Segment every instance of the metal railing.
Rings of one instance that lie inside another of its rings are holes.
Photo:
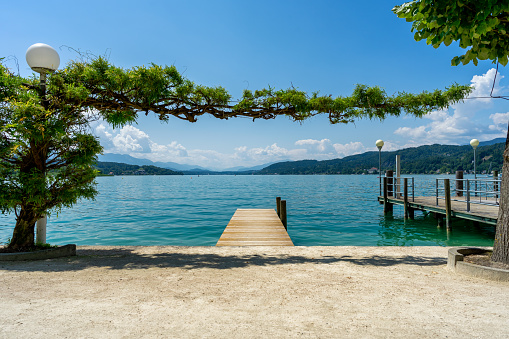
[[[467,204],[467,212],[470,212],[470,204],[477,204],[495,206],[499,206],[501,179],[489,179],[485,178],[469,179],[455,179],[437,178],[435,188],[436,204],[438,205],[439,200],[445,200],[446,198],[445,182],[449,181],[450,183],[449,192],[456,192],[455,196],[451,196],[449,200],[453,201],[462,202]],[[452,187],[452,183],[455,183],[455,187]]]
[[[410,198],[412,202],[415,201],[415,182],[414,177],[390,177],[384,176],[388,179],[387,188],[387,195],[396,198],[401,199],[407,196],[410,201]],[[382,196],[384,188],[382,182],[382,177],[380,177],[380,195]],[[407,183],[405,187],[405,182]]]
[[[413,203],[415,200],[415,184],[414,177],[395,177],[394,180],[394,189],[395,197],[400,199],[406,196],[409,198],[411,197]],[[407,182],[410,181],[410,183]],[[404,184],[407,183],[406,185]]]

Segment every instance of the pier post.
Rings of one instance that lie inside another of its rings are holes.
[[[387,184],[387,188],[388,196],[394,196],[394,192],[393,177],[393,171],[391,170],[387,170],[386,172]]]
[[[281,213],[280,217],[281,221],[283,224],[285,228],[286,231],[287,229],[287,217],[286,204],[286,200],[281,200],[280,203],[280,207],[281,207],[280,211]]]
[[[391,203],[388,202],[388,179],[389,178],[385,177],[383,179],[383,190],[384,198],[383,202],[384,208],[384,215],[393,211],[393,207]]]
[[[404,198],[403,196],[404,202],[404,219],[406,219],[409,217],[408,204],[408,178],[404,178],[403,181],[403,188]]]
[[[448,179],[444,179],[445,200],[446,220],[446,226],[447,230],[451,230],[451,205],[450,186],[450,180]]]
[[[456,172],[456,197],[462,197],[463,195],[463,171],[459,170],[457,171]]]
[[[281,212],[280,214],[281,206],[281,197],[276,197],[276,211],[279,218],[281,219]]]
[[[437,227],[440,228],[443,226],[444,222],[443,216],[442,215],[438,213],[434,213],[435,220],[436,218],[437,220]]]

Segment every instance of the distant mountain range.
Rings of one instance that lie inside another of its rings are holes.
[[[120,163],[141,166],[153,166],[171,170],[182,174],[200,175],[211,174],[215,175],[224,174],[349,174],[375,173],[378,169],[378,151],[372,151],[339,159],[325,160],[321,161],[315,160],[287,161],[265,164],[252,167],[234,167],[219,171],[215,171],[194,165],[185,165],[172,162],[153,162],[147,159],[140,159],[127,155],[107,153],[98,157],[100,162]],[[469,144],[460,146],[452,145],[441,145],[435,144],[403,149],[390,152],[382,152],[382,170],[395,168],[395,155],[400,154],[402,163],[401,168],[402,173],[439,173],[454,172],[460,169],[467,171],[473,171],[473,150]],[[481,142],[477,150],[477,173],[488,172],[495,170],[501,171],[503,160],[503,153],[505,145],[505,138],[499,138],[489,141]],[[156,171],[152,167],[151,172]]]
[[[256,171],[264,168],[275,163],[273,162],[264,164],[251,167],[240,166],[229,168],[219,171],[209,169],[196,165],[192,165],[180,164],[172,162],[154,162],[150,160],[137,158],[124,154],[106,153],[98,156],[98,161],[103,162],[112,162],[128,164],[132,165],[145,166],[154,166],[174,170],[172,171],[212,172],[216,173],[223,172],[235,172]]]
[[[150,160],[146,159],[142,159],[133,157],[129,155],[123,154],[106,153],[102,155],[99,155],[98,160],[101,162],[111,162],[142,166],[154,166],[169,169],[176,171],[191,170],[197,169],[208,170],[196,165],[190,165],[180,164],[172,162],[154,162]]]
[[[506,139],[504,138],[498,138],[488,141],[484,141],[479,143],[479,146],[486,146],[495,144],[500,143],[505,143]]]
[[[382,152],[382,170],[395,169],[395,159],[397,154],[401,156],[401,173],[408,174],[454,173],[456,170],[473,171],[474,152],[470,145],[457,146],[453,145],[441,145],[435,144],[403,149],[390,152]],[[308,160],[279,163],[266,167],[255,174],[365,174],[378,172],[379,160],[377,151],[373,151],[338,159],[320,161],[314,160]],[[493,170],[501,171],[502,166],[505,143],[487,143],[477,148],[476,161],[477,173],[489,173]]]

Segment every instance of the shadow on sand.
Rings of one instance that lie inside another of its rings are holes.
[[[4,262],[0,261],[0,270],[11,271],[42,271],[47,272],[78,271],[90,268],[102,268],[114,270],[127,269],[176,268],[188,270],[201,269],[215,269],[222,270],[255,266],[294,265],[305,264],[326,265],[344,263],[348,263],[361,266],[372,266],[385,267],[399,265],[438,266],[447,265],[447,259],[443,257],[433,257],[408,255],[402,256],[384,256],[376,255],[365,257],[319,255],[313,256],[294,255],[285,253],[277,254],[232,254],[214,250],[202,250],[193,251],[192,248],[175,247],[167,252],[154,254],[140,253],[134,248],[90,249],[78,249],[76,257],[43,260],[39,261]],[[200,252],[213,252],[211,253],[198,253]]]

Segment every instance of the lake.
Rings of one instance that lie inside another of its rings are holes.
[[[379,190],[377,175],[334,175],[214,176],[201,176],[126,176],[100,177],[96,179],[99,193],[95,201],[82,201],[70,209],[64,209],[58,215],[54,213],[48,220],[47,241],[52,244],[105,245],[159,245],[210,246],[215,245],[225,227],[237,208],[275,208],[277,195],[287,200],[288,232],[295,245],[310,246],[493,246],[494,226],[482,225],[478,227],[467,221],[454,221],[452,233],[437,227],[436,220],[416,210],[414,220],[403,220],[403,208],[395,205],[393,216],[383,217],[383,206],[376,201]],[[416,194],[432,195],[436,176],[426,175],[415,175]],[[11,237],[15,222],[14,215],[0,215],[0,242],[5,242]]]

